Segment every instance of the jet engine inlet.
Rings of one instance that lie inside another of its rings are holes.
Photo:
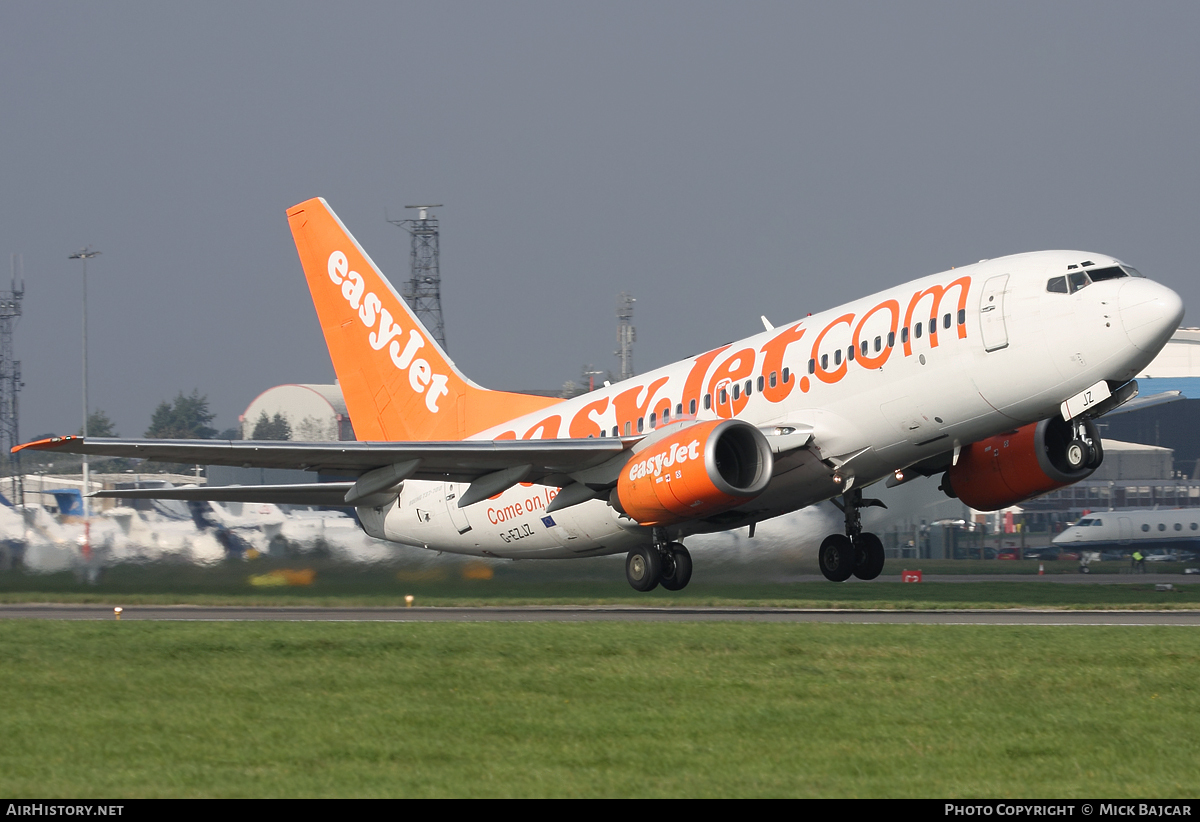
[[[774,457],[764,435],[744,420],[698,422],[684,427],[636,452],[623,470],[612,498],[615,507],[643,525],[662,525],[707,517],[730,509],[762,493],[771,478]]]
[[[984,511],[998,510],[1087,478],[1099,467],[1103,458],[1098,431],[1091,420],[1083,421],[1083,437],[1077,436],[1074,424],[1056,417],[973,443],[962,450],[958,462],[947,471],[943,485],[948,495],[957,497],[974,509]]]

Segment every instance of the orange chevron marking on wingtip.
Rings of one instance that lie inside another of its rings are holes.
[[[34,450],[49,450],[60,446],[65,443],[77,440],[82,440],[83,437],[73,436],[58,436],[16,445],[11,448],[11,453],[17,453],[23,450],[29,449]]]

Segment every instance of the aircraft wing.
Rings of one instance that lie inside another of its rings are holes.
[[[471,486],[457,496],[461,508],[497,494],[523,481],[563,488],[547,511],[556,510],[601,496],[617,482],[618,475],[632,454],[654,441],[655,437],[393,442],[314,442],[89,438],[66,435],[15,446],[14,453],[26,450],[152,460],[160,462],[310,470],[345,477],[348,481],[266,486],[209,486],[108,490],[94,494],[99,497],[258,502],[285,504],[378,506],[395,499],[396,491],[406,479],[467,483]],[[805,424],[771,427],[763,446],[778,454],[802,448],[812,440],[812,427]],[[673,426],[659,430],[660,435],[678,429]]]
[[[470,482],[486,474],[519,465],[531,466],[523,481],[537,481],[553,474],[566,474],[597,466],[630,448],[637,439],[601,438],[554,440],[502,440],[431,442],[315,442],[86,438],[66,435],[19,445],[12,451],[31,450],[126,458],[138,458],[163,462],[309,470],[354,477],[384,466],[420,461],[408,477],[424,480]]]

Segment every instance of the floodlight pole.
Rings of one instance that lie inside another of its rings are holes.
[[[83,420],[82,434],[86,439],[88,432],[88,356],[87,333],[87,284],[86,273],[88,260],[102,253],[98,251],[92,251],[89,246],[69,256],[71,260],[78,259],[83,262],[82,282],[82,362],[83,366],[82,385]],[[90,503],[88,495],[90,491],[89,476],[89,462],[86,453],[82,458],[82,501],[85,524],[89,522],[90,514]]]

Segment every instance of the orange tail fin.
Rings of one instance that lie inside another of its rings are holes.
[[[322,198],[315,198],[290,208],[288,219],[333,363],[358,440],[399,441],[459,440],[516,417],[556,404],[560,400],[482,389],[463,376]]]

